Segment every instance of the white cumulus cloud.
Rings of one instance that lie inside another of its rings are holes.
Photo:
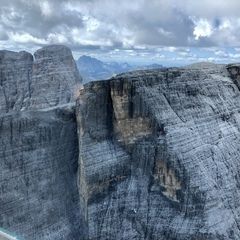
[[[196,41],[197,40],[202,37],[209,37],[211,36],[213,32],[213,28],[211,24],[212,23],[209,23],[207,19],[201,19],[197,20],[194,20],[195,25],[193,33],[195,37]]]

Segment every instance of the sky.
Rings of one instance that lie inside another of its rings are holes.
[[[240,62],[240,0],[234,0],[149,0],[22,0],[0,0],[0,49],[19,51],[24,50],[32,52],[43,46],[51,44],[62,44],[70,47],[76,59],[82,55],[89,55],[107,61],[125,61],[134,63],[158,63],[168,66],[183,65],[195,62],[208,61],[219,63]]]

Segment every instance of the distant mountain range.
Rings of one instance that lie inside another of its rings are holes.
[[[154,64],[141,66],[131,65],[127,63],[111,62],[104,62],[90,56],[82,55],[76,62],[80,73],[85,83],[90,81],[107,79],[111,77],[116,74],[117,74],[134,70],[146,69],[150,69],[163,68],[163,66],[159,64]]]

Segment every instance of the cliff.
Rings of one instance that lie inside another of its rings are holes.
[[[64,46],[58,45],[53,45],[42,48],[35,52],[33,57],[30,53],[22,51],[23,52],[0,51],[0,113],[15,111],[19,111],[29,109],[37,109],[51,107],[62,104],[73,102],[75,91],[78,88],[82,81],[78,71],[70,49]]]
[[[175,68],[163,70],[141,71],[126,74],[122,74],[108,81],[98,82],[87,84],[82,91],[78,101],[77,108],[79,139],[79,185],[81,204],[85,207],[84,216],[88,231],[88,239],[135,239],[178,240],[195,239],[199,240],[236,239],[240,238],[239,226],[240,222],[239,201],[240,196],[239,183],[240,177],[239,166],[240,148],[239,144],[240,140],[239,127],[240,111],[239,106],[240,98],[238,86],[235,79],[238,79],[239,66],[233,65],[226,66],[222,65],[195,65],[180,69]]]
[[[39,239],[43,240],[52,239],[62,240],[67,239],[71,240],[80,239],[84,232],[82,223],[77,182],[78,156],[78,141],[74,102],[75,88],[82,83],[70,50],[63,46],[49,46],[38,50],[33,56],[29,53],[23,52],[17,53],[6,51],[0,51],[0,167],[0,228],[16,234],[18,238],[28,240]],[[0,231],[0,240],[2,236]]]
[[[31,94],[31,79],[32,73],[33,57],[30,53],[24,52],[19,52],[19,53],[7,51],[0,51],[0,112],[5,113],[13,110],[17,111],[21,109],[26,105],[26,101],[30,98]]]
[[[78,87],[81,81],[71,54],[70,50],[62,46],[50,46],[37,51],[34,56],[28,53],[0,52],[0,110],[0,227],[28,240],[80,240],[94,239],[103,240],[127,239],[156,240],[224,240],[240,238],[240,162],[240,116],[239,101],[240,103],[239,80],[240,68],[238,64],[229,65],[197,64],[182,68],[137,71],[119,75],[109,80],[88,83],[78,92]],[[73,96],[79,93],[76,103]]]
[[[5,115],[0,118],[0,132],[1,136],[0,141],[0,177],[1,181],[0,188],[0,224],[1,228],[5,229],[26,240],[37,239],[78,239],[82,232],[80,228],[81,222],[77,184],[77,167],[78,149],[76,125],[74,110],[69,107],[53,109],[45,111],[27,111]]]

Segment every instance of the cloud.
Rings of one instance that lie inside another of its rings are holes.
[[[239,59],[237,53],[225,51],[221,54],[220,48],[240,48],[240,19],[239,14],[240,0],[221,0],[215,1],[203,0],[199,1],[185,0],[124,0],[120,1],[102,0],[22,0],[0,0],[0,47],[15,50],[25,49],[30,51],[47,44],[65,44],[72,48],[75,55],[83,54],[98,54],[103,56],[107,54],[116,57],[126,55],[134,57],[154,57],[158,59],[175,58],[180,60],[209,58],[220,59]],[[210,51],[204,51],[205,55],[201,57],[201,52],[192,49],[197,48],[214,48],[220,51],[216,55]]]
[[[193,33],[194,37],[195,35],[195,40],[197,40],[202,37],[210,37],[212,35],[213,31],[212,25],[207,21],[209,20],[204,19],[200,19],[196,21],[193,20],[195,24],[194,30]]]
[[[19,43],[30,43],[28,42],[39,44],[47,44],[47,41],[46,40],[37,38],[33,36],[28,33],[21,33],[23,34],[17,33],[9,33],[9,36],[14,42]]]
[[[53,13],[53,9],[51,7],[49,2],[47,1],[42,1],[42,2],[40,1],[39,3],[42,14],[42,15],[47,17],[52,15]]]

